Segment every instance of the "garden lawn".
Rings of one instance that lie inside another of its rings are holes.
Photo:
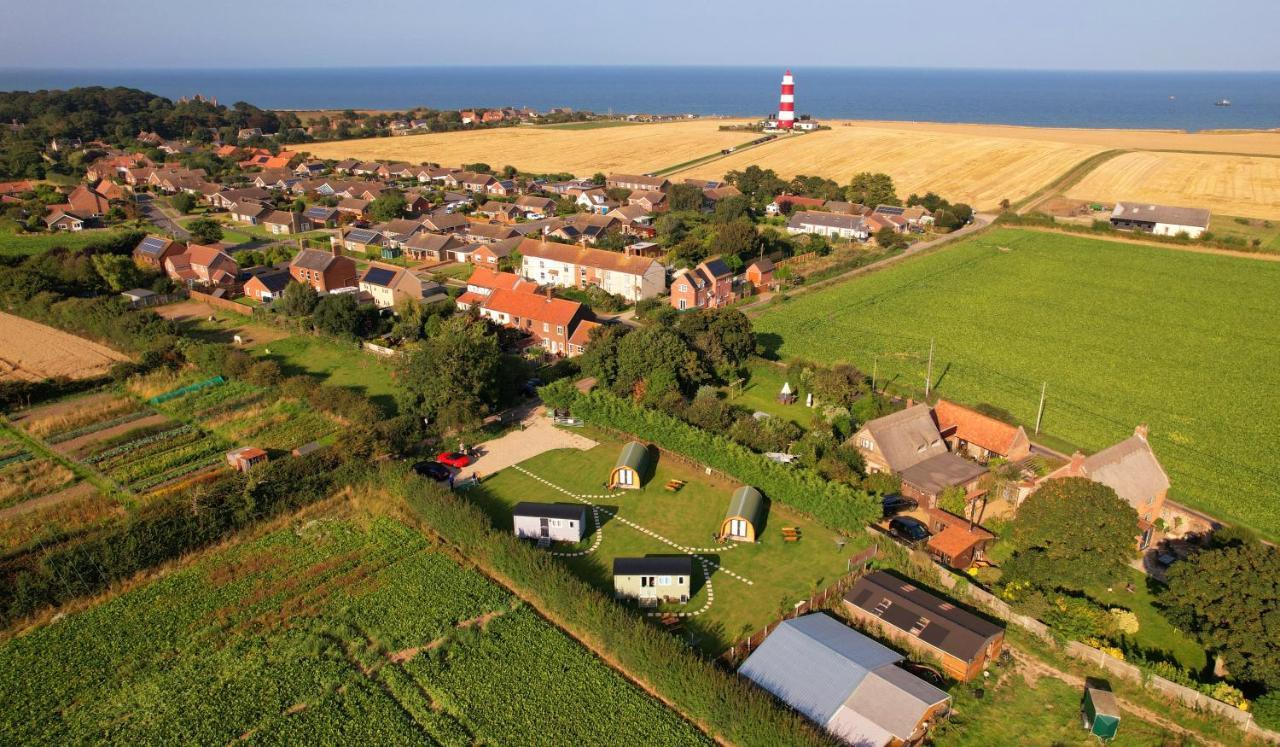
[[[1280,431],[1280,398],[1275,397],[1275,372],[1280,369],[1280,317],[1273,308],[1280,295],[1280,263],[1119,243],[1071,235],[999,228],[885,270],[778,303],[755,320],[755,329],[780,356],[855,363],[868,372],[877,358],[881,380],[900,390],[915,391],[923,386],[931,338],[935,341],[933,394],[966,403],[995,405],[1026,425],[1034,423],[1042,383],[1047,383],[1043,430],[1093,451],[1130,436],[1137,423],[1149,423],[1152,444],[1173,481],[1171,496],[1228,521],[1247,525],[1272,539],[1280,538],[1280,465],[1274,455]]]
[[[258,345],[251,351],[253,355],[276,360],[282,367],[286,375],[305,374],[320,378],[330,385],[351,388],[361,393],[379,405],[385,412],[394,413],[396,409],[394,393],[396,388],[393,378],[393,364],[371,353],[362,351],[353,343],[344,343],[308,335],[299,335]]]
[[[716,656],[733,642],[777,619],[796,602],[833,583],[846,571],[847,559],[868,544],[862,537],[854,538],[841,550],[835,545],[836,533],[779,505],[771,504],[757,543],[728,543],[702,556],[718,561],[724,568],[751,581],[750,585],[722,571],[712,571],[713,603],[704,613],[684,620],[685,630],[699,649]],[[714,480],[693,467],[664,457],[658,460],[655,475],[639,490],[624,490],[594,502],[684,547],[717,548],[712,536],[719,531],[732,492],[739,484]],[[606,440],[590,451],[554,450],[525,461],[519,466],[579,495],[601,495],[622,443]],[[612,592],[612,562],[615,557],[680,554],[680,550],[602,513],[604,537],[595,553],[563,559],[580,577],[608,593]],[[486,478],[481,487],[464,492],[489,512],[497,528],[511,529],[511,507],[521,501],[576,503],[574,499],[515,469],[508,468]],[[701,609],[709,598],[699,564],[694,560],[693,595],[688,605],[667,606],[666,610],[691,612]],[[779,529],[784,526],[800,527],[803,538],[799,543],[784,543]],[[678,493],[666,492],[665,483],[674,478],[688,482]],[[557,547],[558,551],[588,550],[595,538],[593,532],[578,547]]]
[[[90,229],[78,232],[40,233],[17,233],[0,228],[0,256],[22,256],[40,254],[55,248],[65,248],[71,250],[78,250],[114,238],[116,234],[125,232],[112,229]]]
[[[1155,606],[1155,594],[1162,585],[1135,569],[1129,569],[1134,592],[1129,592],[1122,586],[1115,586],[1109,591],[1104,587],[1089,589],[1087,595],[1104,606],[1125,608],[1135,613],[1139,622],[1139,631],[1132,638],[1142,649],[1153,652],[1153,659],[1172,658],[1181,666],[1198,673],[1205,668],[1207,661],[1206,651],[1190,635],[1179,630],[1166,619]]]
[[[386,518],[324,516],[199,557],[175,572],[0,645],[0,731],[15,744],[229,744],[244,738],[267,744],[710,744],[703,735],[476,571],[463,569],[415,530]]]
[[[777,397],[786,379],[786,369],[766,361],[757,361],[750,368],[745,382],[725,388],[730,403],[747,409],[753,412],[764,412],[770,415],[790,420],[800,426],[806,428],[810,427],[815,411],[804,406],[804,392],[800,391],[799,382],[790,382],[793,392],[797,393],[797,402],[789,406],[778,402]]]

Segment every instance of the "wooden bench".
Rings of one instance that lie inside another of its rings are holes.
[[[798,542],[801,538],[801,532],[798,528],[792,527],[782,527],[780,530],[784,540],[788,542]]]
[[[677,492],[685,486],[686,482],[682,480],[672,479],[665,484],[665,489],[669,492]]]

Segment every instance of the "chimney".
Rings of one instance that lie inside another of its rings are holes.
[[[1149,430],[1147,424],[1143,423],[1136,426],[1134,430],[1134,435],[1145,441],[1147,440]]]

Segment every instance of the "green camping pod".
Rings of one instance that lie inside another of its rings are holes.
[[[1105,742],[1115,738],[1120,722],[1120,711],[1114,696],[1110,691],[1092,687],[1086,687],[1083,698],[1081,715],[1085,727],[1093,735]]]
[[[644,444],[633,441],[624,445],[615,466],[611,472],[608,484],[608,488],[637,489],[642,488],[642,481],[649,470],[650,454],[649,450]]]
[[[721,536],[731,540],[751,542],[756,541],[758,528],[764,516],[764,498],[758,490],[750,486],[742,486],[732,494],[730,503],[720,531]]]

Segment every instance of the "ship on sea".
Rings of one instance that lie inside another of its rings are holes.
[[[1230,100],[1231,99],[1223,98],[1215,102],[1214,106],[1223,107],[1230,107],[1232,104]]]

